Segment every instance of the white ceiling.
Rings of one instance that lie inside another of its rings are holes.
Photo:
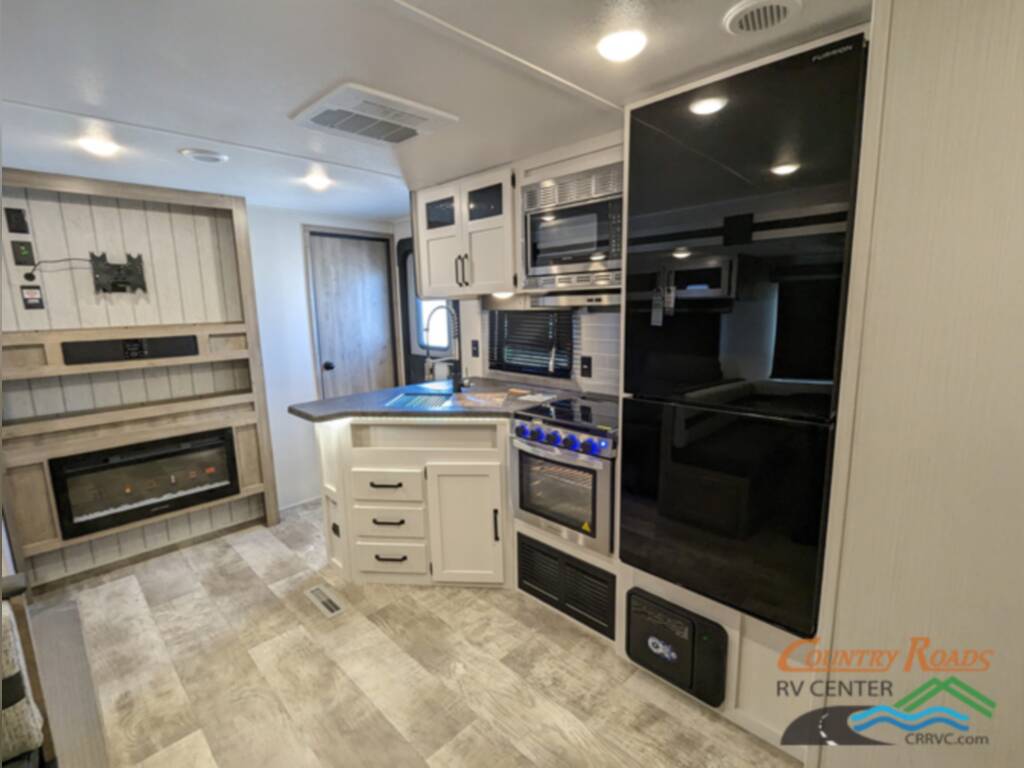
[[[385,0],[176,0],[170,3],[129,0],[3,0],[0,36],[3,106],[2,148],[4,165],[245,195],[251,204],[300,208],[388,220],[408,211],[407,187],[414,189],[620,128],[623,117],[616,106],[696,76],[867,19],[871,0],[804,0],[804,12],[775,34],[747,42],[728,36],[718,24],[731,0],[414,0],[404,3]],[[302,128],[288,116],[342,81],[354,81],[455,114],[460,122],[434,135],[417,137],[394,150]],[[601,33],[623,26],[641,26],[651,38],[647,50],[632,63],[612,64],[598,57],[593,46]],[[88,156],[70,142],[84,131],[99,128],[127,149],[109,161]],[[227,165],[208,167],[181,158],[175,151],[182,146],[203,146],[230,154]],[[297,182],[317,161],[337,183],[321,194]]]

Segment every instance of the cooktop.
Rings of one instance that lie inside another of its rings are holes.
[[[548,423],[561,425],[600,434],[615,435],[618,430],[618,402],[580,398],[565,398],[551,401],[519,411],[515,415],[520,418],[529,419],[538,419]]]

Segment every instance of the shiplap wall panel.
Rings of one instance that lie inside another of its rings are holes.
[[[244,321],[231,213],[227,211],[42,190],[3,187],[3,206],[25,209],[30,228],[30,235],[13,235],[14,239],[32,241],[37,261],[75,260],[41,265],[38,275],[46,306],[41,310],[24,310],[19,296],[24,270],[13,268],[10,239],[4,219],[3,322],[3,330],[14,331],[170,324],[186,322],[239,322]],[[111,263],[125,263],[127,253],[142,255],[147,285],[147,293],[96,294],[88,261],[90,252],[105,253]],[[135,389],[150,377],[134,371],[127,377]]]
[[[254,496],[230,502],[138,528],[70,546],[64,549],[29,558],[29,569],[34,584],[41,584],[77,574],[104,565],[113,563],[178,542],[186,541],[225,528],[261,518],[264,513],[262,496]]]

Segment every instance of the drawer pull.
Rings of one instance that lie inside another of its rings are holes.
[[[396,557],[389,557],[376,554],[374,556],[378,562],[394,562],[399,563],[408,560],[408,556],[403,555]]]
[[[494,508],[493,513],[493,537],[495,542],[500,542],[499,529],[499,510]]]
[[[397,521],[380,520],[376,518],[372,518],[373,524],[380,526],[402,526],[406,523],[406,519],[401,519]]]
[[[370,487],[376,489],[398,489],[403,487],[403,483],[399,482],[391,484],[387,483],[378,483],[374,481],[370,481],[369,484]]]

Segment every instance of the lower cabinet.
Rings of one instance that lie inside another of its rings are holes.
[[[429,540],[434,581],[447,582],[496,583],[504,581],[502,532],[503,518],[501,463],[439,463],[426,465]]]

